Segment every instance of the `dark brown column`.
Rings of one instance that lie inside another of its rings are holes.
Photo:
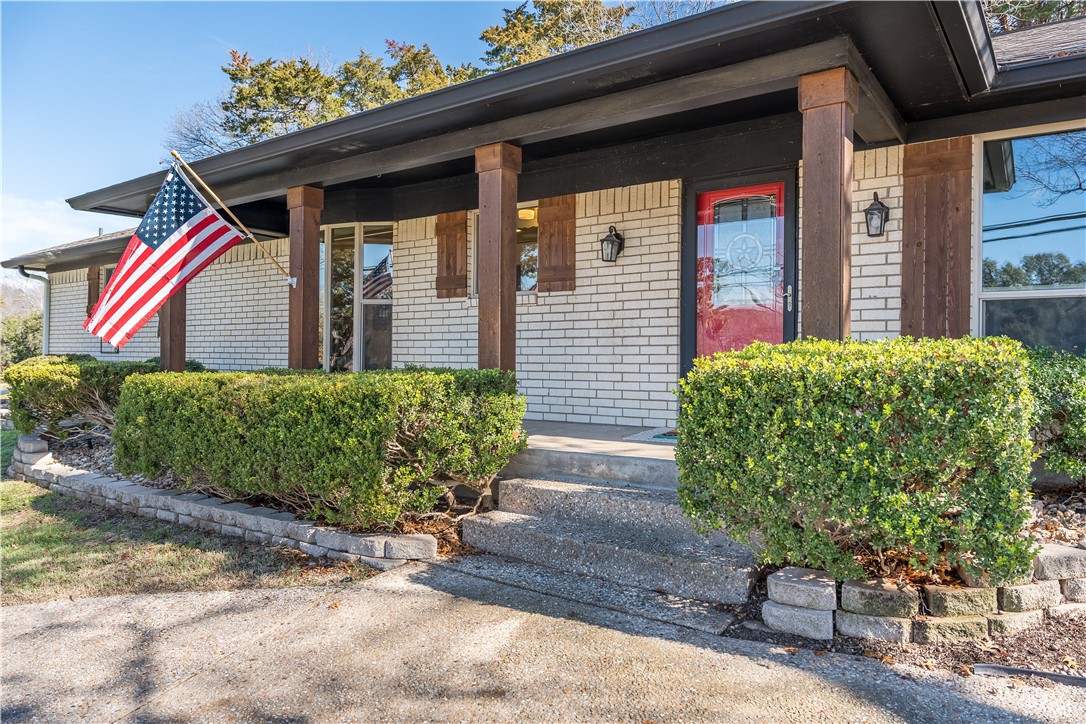
[[[288,326],[288,366],[293,369],[313,369],[319,366],[318,356],[320,333],[319,306],[319,265],[320,219],[324,196],[324,189],[308,186],[301,186],[288,189],[287,204],[289,211],[289,273],[297,282],[289,291]]]
[[[846,339],[850,336],[852,178],[853,174],[853,122],[858,103],[858,83],[847,68],[836,68],[799,77],[799,107],[803,114],[803,157],[801,292],[803,336],[827,339]]]
[[[187,287],[183,286],[162,305],[159,312],[160,356],[160,370],[165,371],[183,372],[185,368],[186,348],[186,331]]]
[[[521,149],[506,143],[498,143],[476,148],[476,170],[479,176],[478,275],[478,365],[479,369],[496,368],[515,371],[516,319],[516,270],[517,262],[516,231],[517,179],[521,169]]]

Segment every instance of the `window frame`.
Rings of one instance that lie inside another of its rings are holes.
[[[329,371],[330,363],[331,326],[330,322],[331,300],[331,279],[330,248],[333,230],[338,229],[352,229],[354,244],[353,251],[352,366],[356,368],[360,361],[364,360],[362,319],[363,314],[359,313],[362,305],[371,304],[386,304],[390,306],[394,303],[395,297],[388,300],[365,300],[361,299],[364,233],[367,226],[383,226],[390,227],[392,231],[392,254],[395,255],[395,246],[398,234],[398,224],[394,221],[364,221],[322,225],[320,229],[321,233],[321,252],[323,264],[320,281],[323,310],[321,328],[323,353],[321,363],[323,370]],[[395,284],[395,267],[393,263],[393,284]]]
[[[973,209],[971,251],[972,259],[970,306],[970,334],[977,337],[986,335],[984,320],[984,303],[989,301],[1025,299],[1047,299],[1071,297],[1086,297],[1086,289],[1048,289],[1004,291],[984,291],[983,286],[983,204],[984,168],[983,147],[986,142],[1055,134],[1072,131],[1086,131],[1086,120],[1077,120],[1023,127],[973,135]]]

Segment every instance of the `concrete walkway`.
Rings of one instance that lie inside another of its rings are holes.
[[[1086,707],[1086,689],[1060,686],[1036,687],[983,677],[964,678],[831,654],[823,657],[709,635],[562,600],[470,576],[451,565],[412,564],[361,583],[342,587],[112,597],[3,608],[3,721],[228,721],[277,720],[298,722],[379,720],[650,721],[1008,721],[1078,721]]]

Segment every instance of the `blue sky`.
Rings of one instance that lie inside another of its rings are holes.
[[[477,38],[483,29],[500,21],[502,8],[513,2],[361,2],[319,3],[314,2],[64,3],[0,2],[0,55],[2,154],[2,258],[95,235],[101,226],[110,232],[136,225],[130,218],[71,211],[64,199],[157,170],[169,124],[175,113],[197,101],[214,98],[227,86],[222,70],[231,48],[247,51],[256,59],[308,54],[335,64],[357,56],[360,47],[379,54],[387,37],[416,44],[429,43],[445,63],[478,62],[485,46]]]

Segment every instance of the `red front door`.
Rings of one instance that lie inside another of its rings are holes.
[[[784,183],[773,183],[705,192],[697,195],[697,231],[698,249],[696,271],[697,299],[696,356],[710,355],[718,351],[739,349],[755,341],[784,342],[785,316],[784,258],[785,250],[784,214]]]

